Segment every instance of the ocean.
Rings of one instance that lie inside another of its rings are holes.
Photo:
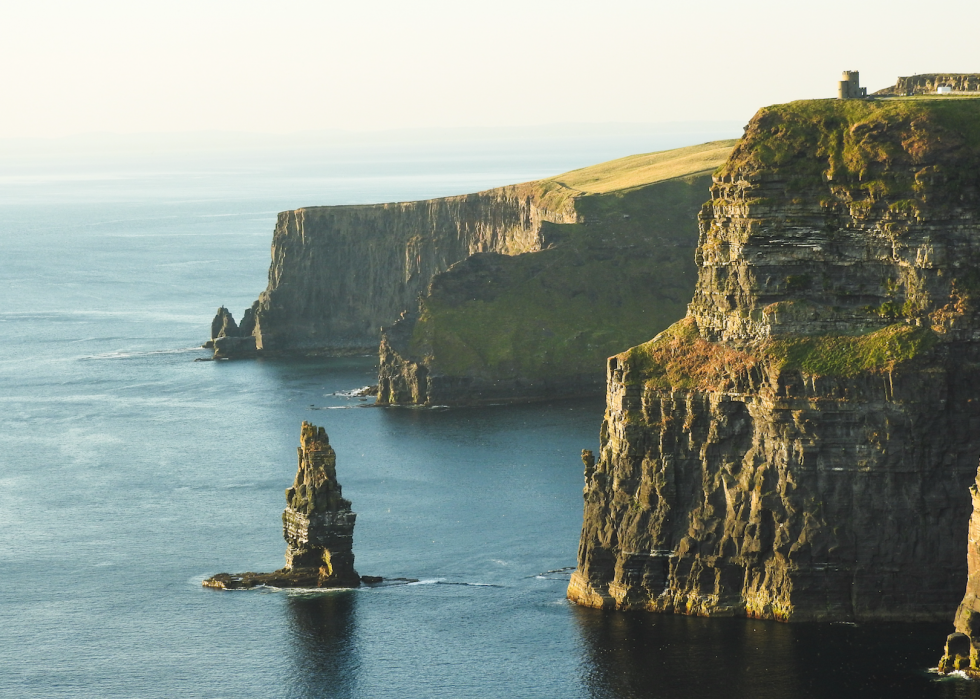
[[[574,607],[564,597],[581,527],[582,448],[597,448],[601,399],[459,409],[380,409],[344,393],[374,382],[376,357],[198,362],[216,306],[224,304],[239,316],[264,287],[276,212],[305,205],[405,200],[461,193],[545,176],[607,158],[669,145],[602,147],[574,139],[536,151],[506,141],[487,150],[464,144],[441,150],[329,151],[307,158],[150,159],[19,160],[0,167],[0,660],[0,697],[481,697],[617,699],[648,697],[980,697],[977,684],[933,674],[950,624],[799,624],[602,612]],[[418,583],[318,593],[265,590],[224,592],[201,588],[203,578],[219,572],[271,571],[284,565],[280,515],[295,471],[301,421],[324,425],[337,452],[339,479],[358,516],[353,545],[360,574],[418,579]]]

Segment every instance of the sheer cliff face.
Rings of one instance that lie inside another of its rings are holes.
[[[494,251],[512,254],[542,248],[541,224],[545,221],[575,222],[575,212],[556,184],[542,186],[518,185],[470,195],[416,202],[359,206],[315,207],[280,213],[274,235],[268,288],[261,294],[256,308],[254,333],[258,350],[313,349],[333,351],[377,349],[380,325],[392,323],[404,309],[414,308],[433,275],[475,252]]]
[[[756,115],[725,168],[717,175],[701,217],[698,286],[686,318],[650,342],[608,360],[606,413],[597,463],[586,462],[585,515],[577,569],[568,588],[571,600],[591,606],[797,620],[949,618],[963,593],[969,493],[980,451],[980,358],[976,294],[980,288],[979,103],[820,101],[770,107]]]

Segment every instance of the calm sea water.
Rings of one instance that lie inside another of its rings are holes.
[[[543,697],[624,699],[630,697],[980,697],[974,684],[930,675],[950,625],[800,625],[599,612],[572,607],[563,599],[581,522],[581,448],[595,448],[602,405],[597,401],[449,410],[376,409],[336,393],[373,382],[373,357],[301,361],[194,362],[216,306],[224,302],[238,315],[263,289],[275,212],[306,204],[409,199],[469,191],[547,174],[575,165],[573,147],[567,157],[531,162],[517,154],[488,163],[360,163],[356,175],[321,177],[262,171],[127,173],[98,171],[64,176],[5,177],[0,180],[0,649],[0,697]],[[419,578],[418,584],[320,594],[263,591],[223,592],[201,589],[201,579],[216,572],[269,571],[284,563],[279,514],[293,476],[301,420],[325,426],[338,453],[338,475],[358,514],[354,550],[361,574]]]

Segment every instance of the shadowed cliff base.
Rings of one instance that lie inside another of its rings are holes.
[[[980,287],[980,100],[868,100],[805,101],[765,108],[753,118],[727,163],[714,175],[710,202],[701,213],[697,289],[685,319],[651,341],[608,360],[606,412],[597,457],[585,454],[585,514],[578,562],[567,594],[580,605],[713,616],[745,616],[785,620],[949,620],[964,591],[969,493],[980,455]]]
[[[582,663],[583,683],[589,688],[589,698],[674,699],[681,697],[751,697],[755,699],[866,699],[873,696],[894,699],[963,699],[980,696],[980,685],[974,688],[959,680],[939,680],[929,669],[935,662],[935,648],[945,634],[941,624],[911,623],[852,624],[779,624],[759,620],[694,618],[676,615],[654,615],[638,613],[610,614],[579,608],[574,616],[588,661]]]

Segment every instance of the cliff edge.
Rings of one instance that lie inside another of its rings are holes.
[[[597,458],[586,452],[583,527],[576,570],[569,585],[568,598],[587,606],[707,615],[735,615],[785,620],[937,620],[950,618],[963,592],[971,483],[976,475],[980,442],[980,100],[869,100],[799,101],[760,110],[711,186],[711,199],[701,212],[697,287],[686,318],[650,341],[607,360],[607,405]]]
[[[274,230],[268,287],[245,313],[240,326],[231,329],[219,310],[208,346],[216,349],[216,358],[282,351],[333,354],[376,352],[382,326],[391,326],[404,311],[414,312],[434,276],[476,253],[496,253],[509,256],[551,248],[558,241],[551,237],[562,224],[587,224],[586,215],[576,207],[576,199],[604,188],[626,190],[661,179],[711,171],[728,155],[732,142],[720,142],[690,148],[665,158],[662,154],[644,154],[538,181],[502,187],[472,194],[420,201],[369,205],[310,207],[280,213]]]

